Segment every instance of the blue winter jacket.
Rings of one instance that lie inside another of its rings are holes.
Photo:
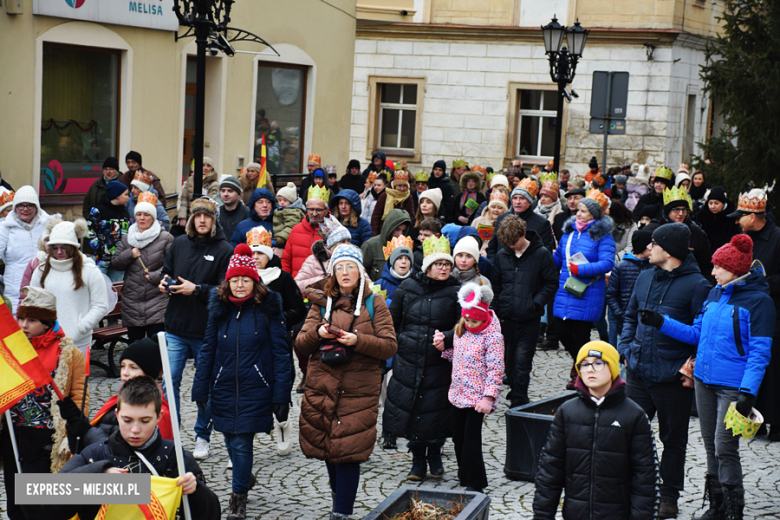
[[[605,274],[611,271],[614,265],[615,249],[615,242],[611,234],[614,229],[614,224],[610,216],[604,215],[599,219],[590,221],[584,232],[578,232],[574,224],[576,217],[571,217],[564,225],[564,234],[553,256],[556,265],[560,270],[559,287],[555,296],[553,312],[555,317],[592,322],[598,320],[604,308],[606,287]],[[578,279],[586,283],[596,279],[585,291],[581,299],[564,290],[564,286],[570,275],[567,259],[567,246],[571,236],[570,256],[573,256],[580,251],[589,262],[578,266]]]
[[[398,279],[391,274],[389,262],[386,262],[379,282],[381,289],[387,291],[387,297],[386,299],[389,305],[398,286],[405,280],[414,277],[414,267],[412,267],[412,272],[406,278]]]
[[[234,247],[241,243],[246,243],[246,233],[257,227],[262,227],[273,235],[273,218],[276,205],[274,195],[266,188],[258,188],[253,191],[249,205],[250,213],[250,217],[237,225],[232,237],[231,242]],[[255,203],[262,197],[272,202],[272,210],[267,217],[261,218],[256,212],[254,208]],[[272,240],[272,245],[276,246],[275,240]]]
[[[629,370],[633,376],[641,378],[647,387],[655,383],[680,381],[679,369],[696,352],[694,347],[663,334],[654,327],[643,324],[639,321],[638,309],[651,309],[661,314],[668,314],[687,325],[691,325],[701,310],[711,287],[700,271],[694,256],[690,252],[681,265],[672,271],[667,271],[658,267],[645,270],[639,276],[624,316],[624,320],[618,350],[622,358],[627,361]]]
[[[770,359],[772,340],[775,327],[775,306],[769,295],[769,286],[765,278],[757,269],[749,271],[746,280],[741,278],[725,287],[717,286],[711,290],[702,310],[692,325],[686,325],[665,315],[661,333],[688,344],[698,345],[694,376],[706,384],[725,386],[756,395]]]
[[[330,205],[330,210],[333,215],[339,215],[338,210],[339,199],[344,199],[348,201],[355,210],[358,217],[357,227],[348,226],[346,222],[341,222],[349,231],[352,238],[351,243],[357,247],[361,247],[363,243],[373,237],[370,223],[365,219],[361,217],[362,209],[361,199],[355,191],[350,189],[345,189],[340,191],[331,198]]]
[[[649,259],[638,259],[631,253],[627,253],[619,263],[614,267],[610,276],[606,294],[606,302],[614,316],[622,329],[623,316],[628,305],[638,277],[640,273],[653,266],[649,265]]]
[[[208,323],[202,348],[199,354],[192,392],[192,400],[196,402],[207,402],[210,393],[214,429],[221,432],[234,434],[270,432],[273,426],[272,407],[273,403],[288,403],[291,397],[292,379],[292,367],[287,340],[287,330],[282,309],[282,297],[272,290],[260,306],[250,300],[240,308],[231,303],[225,304],[217,297],[214,289],[210,302]]]

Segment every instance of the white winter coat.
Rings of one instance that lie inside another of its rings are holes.
[[[92,331],[109,311],[108,304],[107,286],[102,274],[92,259],[82,255],[83,259],[82,279],[86,285],[78,290],[73,290],[74,282],[72,269],[73,259],[63,260],[50,259],[51,269],[45,281],[45,289],[53,293],[57,300],[57,318],[66,335],[70,337],[78,348],[92,343]],[[42,262],[34,271],[30,286],[41,287],[41,278],[45,263]]]
[[[19,293],[24,272],[30,260],[35,257],[38,250],[38,242],[44,230],[45,224],[51,216],[43,210],[38,209],[37,219],[28,231],[11,212],[0,224],[0,257],[6,265],[4,277],[5,285],[4,295],[11,301],[15,315],[19,300]]]

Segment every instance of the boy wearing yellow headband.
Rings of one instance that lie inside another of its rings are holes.
[[[574,384],[579,397],[568,400],[558,408],[539,464],[533,508],[535,520],[554,520],[560,499],[561,491],[565,489],[562,515],[564,520],[588,518],[615,518],[652,519],[655,513],[657,498],[656,489],[657,469],[654,438],[648,419],[642,408],[625,396],[626,383],[619,375],[619,354],[614,347],[604,341],[591,341],[581,348],[576,359],[577,377]]]

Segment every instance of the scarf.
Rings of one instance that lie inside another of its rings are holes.
[[[228,298],[232,303],[238,307],[240,307],[251,299],[253,298],[253,294],[251,294],[243,298],[238,298],[231,295],[228,296]]]
[[[478,207],[475,190],[466,190],[461,197],[460,204],[460,208],[463,209],[465,208],[466,216],[470,216]]]
[[[400,280],[404,280],[411,276],[413,269],[410,268],[406,275],[400,275],[396,273],[392,267],[390,267],[390,273],[395,279]]]
[[[48,258],[52,269],[62,272],[66,272],[72,270],[74,261],[72,257],[64,260],[59,260],[52,256]]]
[[[409,190],[403,192],[389,188],[385,188],[386,197],[385,206],[383,212],[382,221],[386,218],[390,211],[397,207],[402,207],[405,201],[409,198],[410,194]]]
[[[475,266],[469,269],[464,271],[460,271],[457,267],[453,268],[452,272],[452,276],[458,280],[462,284],[463,284],[474,279],[478,279],[476,263],[475,262]]]
[[[576,230],[580,233],[584,231],[592,221],[584,222],[578,221],[580,220],[575,220],[574,222]]]
[[[133,223],[130,227],[127,234],[129,246],[140,248],[141,250],[157,239],[162,230],[160,223],[156,219],[148,230],[141,232],[138,228],[137,223]]]
[[[279,278],[281,271],[280,267],[272,267],[264,269],[258,269],[258,272],[264,284],[267,285]]]
[[[473,328],[469,327],[468,323],[464,321],[464,326],[467,330],[473,334],[479,334],[489,327],[492,321],[492,315],[488,313],[488,319],[484,321],[478,326]]]
[[[534,211],[536,213],[541,216],[546,218],[552,212],[556,205],[557,201],[547,205],[538,204]]]
[[[130,448],[135,451],[142,452],[146,449],[150,447],[157,439],[159,435],[159,428],[155,427],[153,434],[151,436],[144,444],[137,448],[131,447]]]
[[[65,333],[59,325],[59,323],[55,323],[55,325],[45,333],[39,336],[34,337],[29,340],[36,352],[46,372],[50,373],[56,369],[59,360],[60,348],[60,340],[65,337]]]
[[[27,223],[20,219],[17,213],[12,208],[11,214],[17,223],[23,228],[28,231],[31,231],[38,221],[39,217],[40,210],[36,213],[31,222]]]

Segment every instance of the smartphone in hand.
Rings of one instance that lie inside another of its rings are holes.
[[[341,329],[335,326],[330,324],[326,324],[326,330],[331,334],[339,338],[343,337],[344,333],[345,332]]]

